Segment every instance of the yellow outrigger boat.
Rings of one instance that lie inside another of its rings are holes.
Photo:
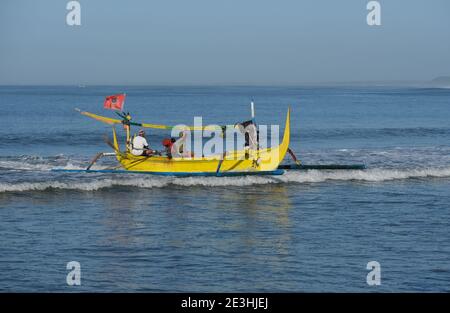
[[[163,129],[172,129],[172,126],[131,122],[131,118],[129,114],[120,115],[124,120],[110,118],[83,111],[77,110],[82,114],[102,122],[113,125],[113,143],[110,144],[115,153],[99,153],[94,159],[86,170],[65,170],[63,171],[82,172],[90,172],[113,173],[123,172],[132,173],[145,173],[158,175],[181,176],[222,176],[251,175],[255,174],[262,175],[280,175],[284,173],[284,170],[278,168],[285,156],[289,148],[290,136],[290,110],[288,108],[282,142],[278,146],[247,151],[243,150],[232,151],[228,151],[219,157],[218,155],[182,158],[178,157],[170,158],[166,156],[152,155],[154,156],[136,156],[131,153],[128,144],[125,145],[125,150],[121,151],[118,141],[114,124],[124,124],[127,135],[127,143],[130,142],[130,125],[133,125],[146,128]],[[122,168],[121,170],[90,170],[91,166],[101,157],[105,155],[115,155]],[[192,130],[200,130],[193,127],[188,127]],[[203,127],[201,130],[207,129],[209,127]]]

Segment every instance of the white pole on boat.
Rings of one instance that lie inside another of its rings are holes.
[[[255,102],[251,101],[251,113],[252,121],[255,122],[255,114],[254,107],[254,103]]]

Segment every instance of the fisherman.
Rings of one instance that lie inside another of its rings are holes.
[[[174,138],[167,138],[162,141],[162,145],[164,146],[164,151],[168,158],[171,159],[172,157],[172,151],[173,145],[176,141],[176,139]]]
[[[245,142],[244,147],[247,151],[248,149],[253,150],[257,150],[258,148],[258,132],[256,127],[252,120],[248,120],[250,121],[246,121],[239,123],[237,123],[233,126],[236,128],[245,136]]]
[[[187,147],[187,139],[188,135],[187,131],[181,131],[179,134],[179,138],[174,142],[171,148],[172,154],[173,155],[180,157],[188,157],[186,158],[194,157],[194,153],[187,150],[186,145]]]
[[[147,141],[145,137],[145,133],[143,129],[139,130],[138,135],[133,138],[132,144],[132,148],[131,153],[136,156],[150,156],[154,154],[154,150],[150,149]]]

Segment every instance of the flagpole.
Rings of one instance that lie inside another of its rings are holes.
[[[126,97],[126,93],[123,93],[124,97],[122,109],[122,113],[125,115],[124,109]]]

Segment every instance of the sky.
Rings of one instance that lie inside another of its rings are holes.
[[[427,81],[439,76],[450,75],[450,0],[381,0],[381,26],[369,26],[366,21],[368,0],[132,0],[81,0],[81,26],[67,26],[66,21],[68,0],[0,0],[0,85],[61,85],[192,84],[285,84],[380,81]]]

